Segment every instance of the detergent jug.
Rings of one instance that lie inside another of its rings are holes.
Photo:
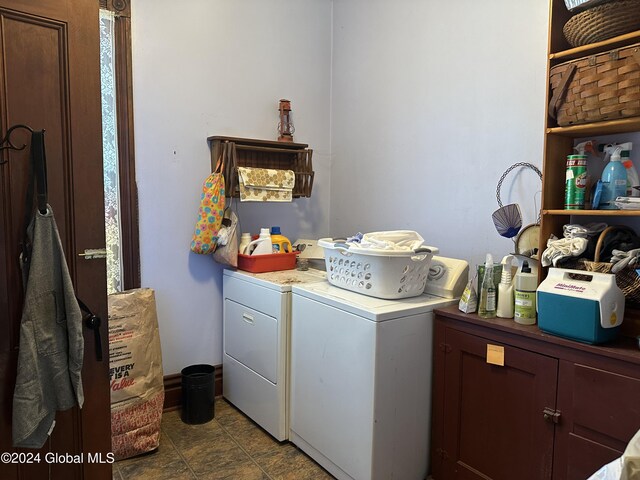
[[[261,228],[259,238],[250,242],[246,247],[245,254],[254,255],[264,255],[272,253],[272,246],[270,233],[268,228]]]
[[[287,237],[281,235],[280,226],[272,226],[271,229],[271,235],[272,249],[273,253],[292,253],[292,248],[291,243]]]

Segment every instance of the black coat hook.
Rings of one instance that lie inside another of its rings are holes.
[[[14,145],[10,138],[13,131],[20,128],[25,129],[32,133],[33,133],[33,129],[27,125],[21,124],[17,124],[12,126],[8,129],[6,134],[0,142],[0,150],[4,150],[6,149],[19,151],[24,149],[27,146],[24,144],[20,147]],[[4,161],[0,161],[0,164],[8,162],[6,160]]]

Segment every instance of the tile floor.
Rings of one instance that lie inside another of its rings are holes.
[[[181,422],[179,409],[163,414],[159,449],[154,453],[114,463],[113,480],[180,480],[184,479],[229,480],[327,480],[334,478],[291,443],[279,443],[238,410],[221,397],[217,397],[215,407],[215,418],[206,424],[198,425],[188,425]]]

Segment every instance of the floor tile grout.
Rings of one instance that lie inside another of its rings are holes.
[[[179,448],[176,446],[169,434],[165,431],[163,427],[161,427],[161,432],[164,432],[166,437],[173,447],[177,453],[178,455],[187,466],[188,469],[196,480],[198,477],[187,460],[183,455]]]
[[[112,469],[112,479],[119,480],[123,480],[122,474],[115,464],[113,464]]]
[[[219,421],[218,424],[221,428],[238,446],[251,460],[267,477],[270,480],[274,480],[262,467],[253,457],[243,446]]]

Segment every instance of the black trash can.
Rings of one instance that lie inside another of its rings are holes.
[[[208,422],[214,418],[214,400],[215,394],[214,383],[215,367],[211,365],[202,364],[187,366],[181,371],[182,377],[182,413],[181,417],[183,422],[189,424],[200,424]]]

